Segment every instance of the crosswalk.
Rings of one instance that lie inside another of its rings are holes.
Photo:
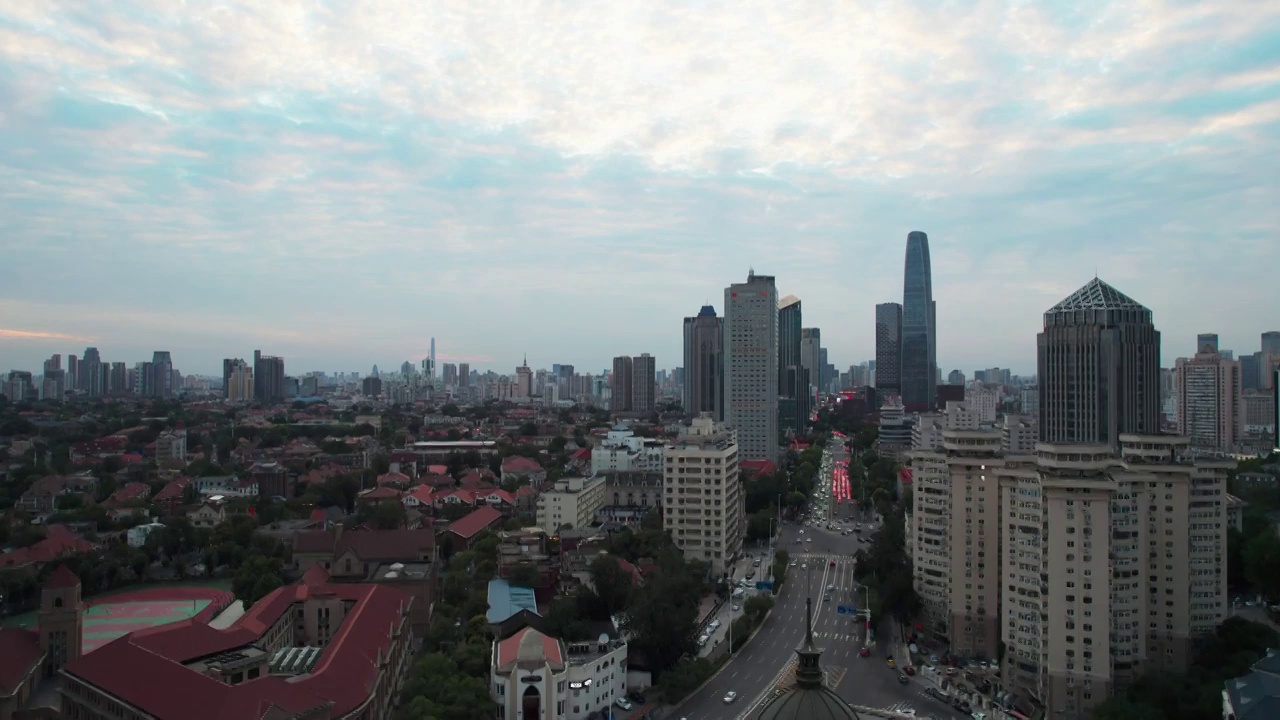
[[[828,640],[834,642],[861,643],[861,636],[857,634],[820,632],[815,632],[814,636],[816,640]]]
[[[910,715],[914,715],[916,712],[915,708],[909,703],[902,702],[898,702],[884,708],[883,709],[889,712],[895,712]]]
[[[789,559],[805,562],[824,562],[837,561],[835,562],[853,561],[853,556],[846,554],[812,553],[805,553],[792,554]]]

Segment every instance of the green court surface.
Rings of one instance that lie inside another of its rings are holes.
[[[104,644],[131,632],[188,619],[196,615],[210,604],[210,599],[191,600],[139,601],[100,604],[92,606],[84,612],[83,651],[87,653]]]

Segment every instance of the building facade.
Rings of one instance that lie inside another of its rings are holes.
[[[1193,358],[1179,358],[1176,362],[1174,377],[1177,400],[1177,425],[1179,434],[1189,438],[1193,446],[1231,451],[1243,438],[1244,411],[1242,405],[1242,391],[1240,362],[1223,358],[1214,348],[1216,344],[1205,343]]]
[[[801,347],[800,352],[801,364],[808,374],[810,385],[810,397],[816,396],[816,391],[823,390],[821,383],[821,328],[801,328]]]
[[[1037,336],[1040,429],[1041,441],[1058,444],[1117,444],[1120,434],[1155,434],[1160,432],[1160,333],[1154,328],[1151,311],[1096,277],[1080,289],[1044,313],[1044,331]]]
[[[679,437],[665,448],[663,479],[663,522],[676,544],[689,558],[707,561],[715,574],[721,575],[741,551],[745,522],[745,495],[741,487],[739,463],[740,457],[739,446],[734,431],[705,415],[693,419],[692,424],[683,429]]]
[[[904,267],[904,287],[902,308],[900,381],[903,403],[910,411],[930,410],[934,401],[937,380],[936,343],[936,304],[932,297],[931,266],[928,238],[924,232],[914,231],[908,234]]]
[[[615,702],[625,697],[628,661],[627,646],[616,631],[605,630],[588,642],[571,643],[546,635],[531,627],[525,627],[504,640],[495,640],[491,654],[490,693],[498,708],[497,716],[503,720],[583,720],[589,717],[608,717]]]
[[[723,421],[724,415],[723,390],[723,320],[716,316],[714,307],[708,305],[702,307],[697,316],[684,318],[684,360],[683,407],[685,412],[694,416],[709,412],[715,419]]]
[[[874,378],[876,391],[883,395],[900,395],[902,390],[901,381],[901,361],[902,305],[895,303],[882,303],[875,306],[875,320],[876,358]]]
[[[563,478],[556,481],[553,489],[544,491],[537,497],[536,524],[546,532],[553,534],[562,529],[581,529],[589,527],[595,521],[596,513],[605,503],[605,478],[601,476]]]
[[[792,294],[781,300],[778,312],[779,426],[781,431],[802,434],[807,426],[812,402],[810,375],[803,364],[802,351],[802,302]]]
[[[632,357],[628,356],[618,356],[613,359],[613,368],[611,378],[610,410],[616,413],[629,412],[632,407],[632,395],[634,388]]]
[[[778,462],[780,439],[778,427],[778,299],[774,276],[755,275],[752,271],[744,283],[736,283],[725,289],[724,349],[725,391],[725,422],[736,432],[740,450],[744,459],[762,459]]]
[[[643,416],[648,416],[656,411],[656,362],[654,357],[647,353],[632,358],[632,382],[630,411]]]

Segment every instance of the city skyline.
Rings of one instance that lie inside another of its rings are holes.
[[[901,297],[901,240],[910,229],[929,233],[941,371],[998,365],[1031,374],[1040,313],[1097,273],[1153,310],[1165,341],[1165,363],[1194,352],[1196,334],[1216,331],[1224,349],[1252,350],[1280,294],[1270,275],[1280,257],[1280,220],[1269,206],[1280,185],[1269,169],[1279,150],[1280,75],[1267,49],[1280,31],[1280,1],[1234,6],[1111,3],[1106,14],[991,2],[974,9],[860,1],[821,14],[774,3],[547,6],[538,11],[449,2],[346,9],[283,1],[197,17],[181,6],[119,4],[90,15],[49,3],[7,3],[0,11],[7,76],[0,80],[0,216],[5,219],[0,291],[0,368],[38,368],[45,357],[96,345],[106,357],[140,361],[162,346],[192,372],[217,376],[222,358],[266,347],[299,368],[364,368],[426,357],[430,335],[441,342],[437,360],[511,372],[523,355],[603,369],[617,351],[646,347],[666,368],[680,364],[679,323],[753,267],[804,299],[806,324],[821,329],[838,368],[875,357],[874,305]]]

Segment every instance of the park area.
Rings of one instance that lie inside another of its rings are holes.
[[[234,601],[234,597],[229,590],[216,585],[182,585],[140,588],[107,594],[88,600],[83,622],[82,651],[86,654],[128,633],[190,619],[205,623],[209,622]],[[38,623],[38,613],[27,613],[21,616],[5,619],[4,626],[35,627]]]

